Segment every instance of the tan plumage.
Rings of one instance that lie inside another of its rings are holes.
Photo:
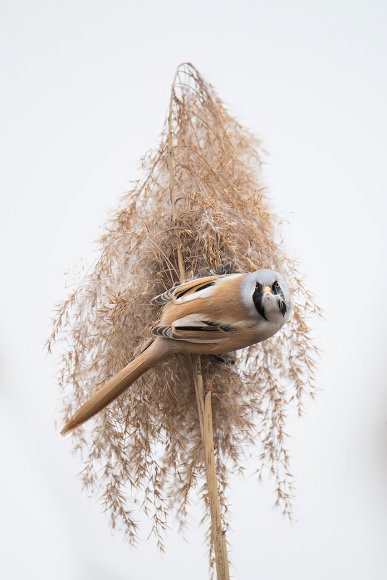
[[[162,316],[158,325],[153,329],[154,339],[144,351],[94,393],[67,422],[60,433],[66,433],[89,419],[109,404],[145,372],[167,357],[177,353],[192,353],[210,355],[222,355],[251,345],[266,339],[279,330],[289,317],[291,309],[291,300],[285,284],[280,275],[272,270],[260,270],[247,274],[233,274],[221,276],[212,276],[196,279],[173,288],[153,299],[152,304],[164,306]]]

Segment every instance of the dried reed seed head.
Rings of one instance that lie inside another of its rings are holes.
[[[275,237],[275,219],[266,201],[259,178],[260,160],[257,141],[230,116],[212,88],[191,65],[180,65],[172,88],[171,133],[166,122],[158,150],[149,153],[143,160],[144,178],[129,191],[101,239],[101,255],[93,270],[60,308],[49,344],[59,338],[62,342],[60,382],[65,392],[63,414],[66,420],[92,392],[127,363],[150,336],[150,330],[160,314],[149,300],[179,280],[178,248],[182,254],[187,279],[214,273],[243,272],[263,268],[271,268],[281,272],[290,284],[296,306],[292,319],[281,332],[265,342],[238,352],[237,363],[233,368],[203,356],[204,385],[213,392],[213,421],[218,472],[224,516],[227,510],[226,494],[229,471],[243,470],[243,455],[249,443],[254,446],[259,473],[266,467],[275,480],[276,500],[286,514],[291,515],[292,480],[289,474],[289,459],[285,444],[285,423],[289,405],[294,402],[301,413],[304,394],[313,394],[313,374],[316,349],[311,339],[307,318],[317,311],[310,294],[304,287],[293,261],[286,256]],[[140,496],[161,548],[169,510],[174,509],[184,527],[191,492],[203,481],[203,456],[190,357],[179,355],[150,371],[87,426],[77,429],[73,434],[75,448],[82,451],[84,459],[83,480],[86,487],[99,493],[114,525],[120,524],[131,541],[135,541],[137,530],[135,516],[128,508]],[[173,209],[170,194],[170,172],[173,166]]]

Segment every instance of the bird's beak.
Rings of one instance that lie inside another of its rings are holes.
[[[271,294],[272,290],[273,289],[269,286],[264,286],[263,290],[263,294]]]

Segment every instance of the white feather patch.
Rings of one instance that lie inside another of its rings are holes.
[[[172,324],[173,327],[196,326],[201,327],[206,326],[204,322],[204,321],[206,317],[204,314],[198,313],[193,313],[182,318],[175,320]]]

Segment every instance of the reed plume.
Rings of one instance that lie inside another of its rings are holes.
[[[274,479],[275,501],[286,515],[291,516],[293,489],[285,433],[287,414],[293,405],[301,415],[305,396],[314,395],[314,371],[317,349],[311,337],[308,319],[319,311],[298,272],[295,262],[285,254],[276,229],[276,221],[266,199],[260,176],[261,160],[258,141],[229,114],[213,89],[190,63],[179,66],[173,83],[170,114],[163,131],[158,149],[147,154],[142,163],[144,177],[128,192],[100,240],[100,255],[93,269],[59,308],[48,345],[58,342],[61,354],[60,383],[63,390],[63,419],[67,420],[90,394],[130,361],[148,341],[159,314],[157,307],[150,305],[150,300],[178,282],[183,270],[186,279],[217,273],[246,272],[268,267],[282,273],[290,285],[295,306],[293,318],[278,334],[266,341],[237,352],[234,365],[225,364],[212,357],[200,357],[205,390],[211,391],[215,456],[223,522],[228,518],[227,494],[229,474],[243,471],[244,454],[249,444],[255,455],[260,478],[266,469]],[[82,478],[86,488],[98,494],[114,525],[119,525],[133,544],[138,536],[135,507],[140,504],[149,517],[160,548],[164,548],[164,534],[171,511],[176,514],[182,527],[186,524],[190,497],[198,492],[208,502],[203,451],[190,355],[177,355],[147,373],[93,420],[73,432],[74,448],[83,452]],[[174,195],[171,203],[171,178]]]

